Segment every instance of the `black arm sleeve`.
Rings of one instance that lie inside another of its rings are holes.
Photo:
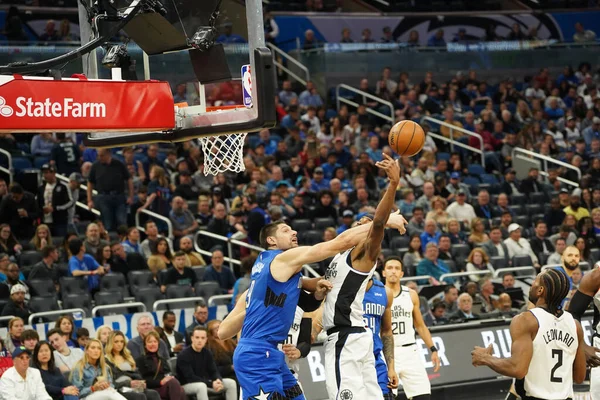
[[[580,321],[584,313],[593,299],[593,297],[585,294],[578,290],[577,290],[570,302],[568,307],[568,311],[572,314],[574,318]]]
[[[316,310],[321,306],[322,301],[316,299],[313,293],[311,293],[301,290],[300,295],[298,302],[298,306],[305,312],[311,312]]]
[[[312,322],[312,318],[302,318],[300,325],[297,348],[301,354],[301,358],[305,358],[311,350],[311,340]]]

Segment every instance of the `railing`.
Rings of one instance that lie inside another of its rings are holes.
[[[147,309],[144,303],[140,302],[133,302],[129,303],[116,304],[106,305],[102,305],[94,307],[91,312],[92,317],[96,317],[98,311],[116,309],[120,309],[134,307],[139,308],[139,312],[146,312]]]
[[[549,264],[542,266],[542,267],[540,271],[542,272],[548,269],[553,268],[561,268],[563,267],[559,264]],[[590,269],[591,265],[587,262],[585,261],[583,261],[579,263],[579,268],[580,268],[585,271]],[[582,267],[586,267],[587,265],[587,269]]]
[[[448,138],[440,134],[429,131],[428,135],[435,139],[446,142],[450,144],[451,151],[454,151],[454,146],[457,146],[478,154],[481,156],[481,166],[485,169],[485,155],[484,144],[482,136],[477,133],[464,129],[434,118],[426,116],[421,119],[421,122],[425,121],[429,121],[434,124],[448,128],[450,137]],[[478,139],[480,144],[480,148],[476,148],[458,141],[454,139],[454,130],[465,135],[474,137]]]
[[[421,280],[428,280],[432,278],[432,276],[428,275],[418,275],[420,276],[404,277],[400,279],[400,281],[401,282],[418,281]]]
[[[165,217],[161,215],[145,209],[143,209],[136,213],[135,218],[135,224],[137,229],[142,232],[145,232],[145,228],[141,226],[139,219],[139,214],[142,213],[146,214],[152,217],[163,221],[167,224],[168,232],[168,239],[172,240],[174,237],[173,232],[173,228],[172,223],[169,218]]]
[[[99,210],[94,208],[89,208],[89,206],[77,200],[76,201],[75,205],[94,214],[98,216],[102,215],[101,214]],[[64,182],[68,185],[70,181],[66,176],[57,173],[56,178]],[[83,190],[87,191],[87,186],[83,184],[79,185]],[[97,194],[97,193],[96,189],[91,192],[95,195]]]
[[[445,280],[443,279],[450,278],[461,277],[465,276],[478,275],[492,275],[492,271],[488,270],[481,271],[477,271],[457,272],[453,273],[449,273],[441,275],[439,281],[441,282]]]
[[[388,107],[390,111],[390,115],[386,115],[370,108],[366,106],[366,110],[368,113],[388,121],[393,125],[395,121],[395,112],[393,104],[390,102],[353,87],[343,84],[339,84],[336,88],[336,95],[337,109],[340,110],[340,102],[354,107],[357,107],[364,104],[359,104],[351,100],[344,98],[340,96],[340,89],[344,89],[352,92],[362,96],[369,99],[376,101]]]
[[[33,325],[33,321],[37,318],[41,318],[45,317],[68,314],[81,313],[81,317],[82,319],[86,318],[86,313],[84,309],[80,308],[72,308],[70,309],[66,309],[51,311],[44,312],[34,313],[29,316],[28,323],[29,325]]]
[[[0,324],[5,321],[9,321],[11,319],[15,317],[16,316],[9,315],[8,316],[4,316],[0,317]]]
[[[230,303],[233,298],[233,294],[225,294],[223,295],[217,295],[211,296],[208,300],[208,307],[210,307],[219,305],[221,304],[215,304],[216,301],[223,300],[229,300]]]
[[[194,248],[198,253],[209,256],[213,254],[205,250],[201,249],[198,243],[199,236],[204,236],[219,240],[227,243],[227,249],[230,256],[233,254],[233,250],[232,245],[235,245],[259,252],[266,251],[261,247],[252,245],[238,240],[232,239],[203,230],[198,230],[194,237]],[[233,265],[241,265],[241,262],[230,257],[224,257],[224,261],[229,263],[231,269],[233,269]],[[314,277],[321,277],[311,266],[305,264],[303,267],[307,272]]]
[[[280,69],[299,82],[303,85],[306,85],[309,80],[310,82],[310,73],[307,67],[276,46],[270,43],[267,43],[267,47],[269,48],[275,53],[284,59],[288,62],[293,64],[301,70],[304,74],[304,78],[295,73],[274,58],[274,63],[276,67]]]
[[[532,275],[535,276],[536,274],[536,269],[532,266],[520,266],[522,267],[518,267],[500,268],[494,271],[494,278],[500,277],[502,275],[510,272],[529,271],[533,271]]]
[[[578,181],[581,181],[581,170],[578,168],[565,162],[537,153],[522,148],[516,147],[512,151],[511,156],[513,160],[517,157],[526,160],[530,160],[531,158],[538,159],[542,162],[542,167],[539,172],[543,176],[548,176],[547,169],[548,171],[548,162],[555,164],[568,169],[575,170],[578,177]],[[563,183],[576,187],[579,187],[579,183],[560,177],[558,177],[558,180]],[[530,157],[519,157],[519,153],[529,156]]]
[[[12,183],[13,175],[12,159],[12,155],[7,151],[3,149],[0,149],[0,154],[6,155],[8,164],[8,168],[1,166],[0,167],[0,171],[5,172],[9,177],[9,184]]]
[[[190,297],[171,299],[157,300],[157,301],[153,303],[153,311],[156,312],[160,310],[158,309],[161,305],[168,304],[173,304],[185,302],[190,302],[194,301],[199,302],[205,302],[205,301],[204,297],[198,296],[194,297]]]

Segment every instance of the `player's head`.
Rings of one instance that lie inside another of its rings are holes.
[[[402,262],[400,258],[395,256],[389,256],[384,262],[384,267],[382,272],[384,278],[385,276],[387,282],[394,284],[398,283],[404,275],[403,267]]]
[[[581,256],[580,250],[575,246],[571,245],[571,246],[566,247],[562,254],[562,263],[565,269],[572,271],[576,269],[579,265]]]
[[[551,268],[549,268],[537,275],[535,280],[530,289],[529,295],[529,299],[533,304],[537,304],[540,299],[543,299],[548,311],[553,314],[562,308],[561,304],[568,293],[570,288],[570,283],[568,277],[562,270]]]
[[[298,245],[297,236],[297,232],[284,222],[282,221],[276,221],[266,225],[261,229],[259,237],[261,246],[267,249],[274,249],[285,250],[297,247]]]

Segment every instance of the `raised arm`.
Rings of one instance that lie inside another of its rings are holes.
[[[413,302],[413,321],[415,329],[426,345],[431,352],[431,359],[434,365],[434,372],[438,371],[440,367],[440,360],[437,351],[431,351],[435,346],[431,336],[430,332],[423,319],[420,309],[420,302],[418,294],[413,289],[409,289],[412,302]]]

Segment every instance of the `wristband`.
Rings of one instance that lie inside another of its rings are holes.
[[[91,392],[95,392],[94,386],[91,386]]]
[[[437,352],[439,350],[435,347],[437,346],[433,346],[428,349],[433,353],[433,352]]]

